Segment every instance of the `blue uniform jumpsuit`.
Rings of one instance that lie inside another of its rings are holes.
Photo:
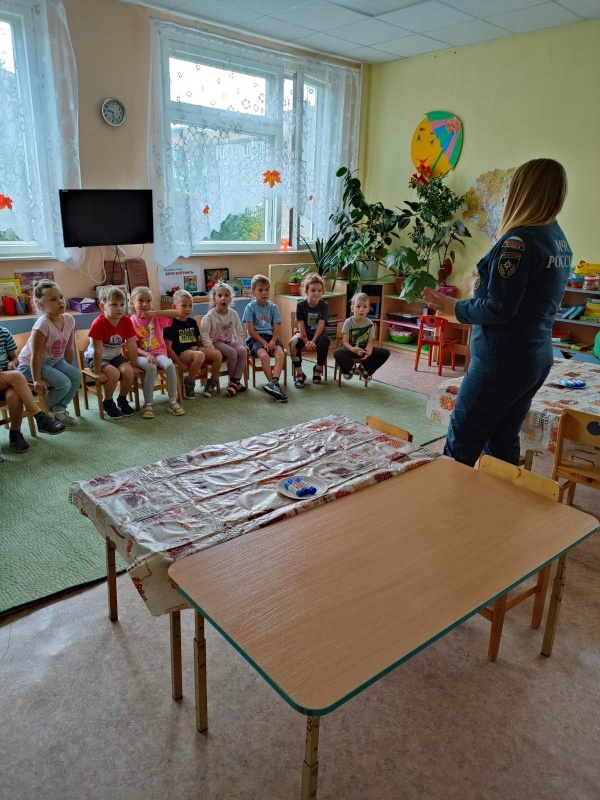
[[[472,324],[470,365],[462,382],[450,423],[444,454],[473,467],[482,452],[517,465],[520,456],[519,433],[534,396],[545,380],[553,362],[551,330],[566,284],[571,266],[572,252],[558,222],[543,226],[525,226],[513,229],[502,237],[477,265],[478,273],[474,298],[456,303],[455,314],[460,322]]]

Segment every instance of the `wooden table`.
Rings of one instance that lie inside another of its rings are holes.
[[[207,729],[204,618],[208,619],[262,676],[296,710],[308,717],[306,748],[302,784],[302,799],[316,798],[318,765],[317,756],[320,717],[329,713],[473,615],[478,610],[572,548],[598,528],[597,519],[447,459],[438,459],[398,478],[393,478],[340,501],[278,524],[276,537],[266,528],[173,563],[168,573],[196,611],[196,657],[197,727]],[[549,616],[555,629],[558,600],[554,591]],[[430,503],[435,491],[435,509]]]

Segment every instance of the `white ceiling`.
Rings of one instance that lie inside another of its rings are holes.
[[[309,50],[343,57],[357,62],[376,63],[521,34],[600,17],[600,0],[566,0],[542,2],[537,0],[201,0],[123,0],[244,32]]]

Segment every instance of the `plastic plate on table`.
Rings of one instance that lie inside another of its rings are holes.
[[[581,389],[586,388],[587,384],[585,381],[577,380],[562,379],[557,381],[556,380],[556,384],[562,387],[574,389]]]
[[[328,489],[327,483],[321,479],[314,477],[304,475],[295,475],[280,481],[277,487],[278,492],[294,500],[302,500],[315,498],[325,494]]]

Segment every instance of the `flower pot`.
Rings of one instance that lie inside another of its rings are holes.
[[[405,280],[405,276],[395,276],[394,279],[396,293],[399,294],[401,293]]]
[[[458,297],[458,287],[451,285],[440,285],[438,291],[447,296],[454,298]]]
[[[299,283],[290,283],[292,282],[288,283],[289,290],[289,294],[293,296],[300,296],[301,294],[301,284]]]
[[[347,276],[346,268],[341,268],[343,269],[339,269],[337,274],[337,278],[344,280],[348,277]]]
[[[360,261],[361,267],[361,276],[363,283],[367,283],[371,281],[377,280],[379,268],[379,263],[376,261]]]

